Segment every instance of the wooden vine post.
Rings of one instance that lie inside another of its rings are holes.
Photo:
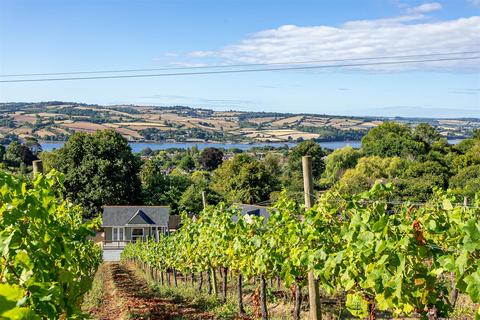
[[[313,270],[308,271],[308,291],[309,295],[310,315],[310,320],[321,320],[321,309],[319,289],[318,283],[315,278]],[[313,186],[312,163],[312,156],[303,156],[302,159],[303,175],[304,185],[305,205],[306,209],[311,208],[313,204]]]
[[[203,209],[205,210],[207,205],[206,196],[206,192],[204,191],[202,191],[202,195]]]
[[[39,174],[43,173],[43,165],[41,160],[36,160],[32,162],[33,172],[33,176],[37,176],[35,175]]]
[[[218,295],[217,286],[217,282],[216,273],[214,268],[211,268],[208,273],[208,285],[209,283],[208,293],[211,294],[213,288],[213,293],[216,298]],[[206,192],[204,191],[202,191],[202,199],[204,211],[206,209],[207,205]]]

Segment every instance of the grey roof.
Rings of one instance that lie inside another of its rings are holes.
[[[140,209],[135,213],[135,214],[129,221],[127,224],[128,225],[133,225],[144,224],[155,225],[155,222],[144,212]]]
[[[103,227],[116,226],[123,226],[135,224],[147,224],[167,227],[170,213],[170,208],[167,206],[104,206],[102,224]]]
[[[270,215],[268,209],[269,211],[269,208],[264,206],[253,205],[245,204],[236,204],[234,205],[240,209],[241,209],[241,214],[243,215],[250,214],[248,215],[262,216],[266,220],[268,219]],[[233,216],[233,221],[237,220],[237,216]]]

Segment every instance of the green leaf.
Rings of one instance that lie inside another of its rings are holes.
[[[442,203],[443,209],[448,211],[453,210],[453,206],[450,200],[446,199],[444,199]]]
[[[383,216],[382,216],[379,221],[377,221],[373,226],[371,231],[378,232],[382,231],[385,227],[387,225],[388,221],[387,217]]]
[[[24,294],[24,290],[16,285],[0,284],[0,314],[2,314],[6,311],[14,308],[17,306],[17,302],[23,298]]]
[[[464,280],[467,285],[466,292],[475,304],[480,302],[480,270],[478,270],[478,271],[467,276]]]
[[[5,284],[0,284],[0,319],[11,319],[15,320],[40,319],[30,308],[18,306],[23,301],[24,293],[23,289],[15,285]]]
[[[346,301],[346,306],[350,313],[355,316],[361,318],[365,318],[368,314],[368,307],[369,305],[367,301],[358,295],[356,294],[347,294]]]

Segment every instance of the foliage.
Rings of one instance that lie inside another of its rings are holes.
[[[40,144],[37,139],[29,137],[25,139],[24,144],[27,148],[29,148],[33,155],[38,155],[42,150],[42,148]]]
[[[179,163],[179,167],[184,170],[186,171],[190,171],[194,169],[195,167],[195,162],[192,156],[188,155],[183,156]]]
[[[220,202],[220,195],[210,188],[210,176],[208,172],[204,171],[195,171],[191,176],[191,180],[192,184],[184,191],[178,203],[178,207],[180,212],[184,212],[198,214],[203,210],[203,203],[202,192],[205,192],[206,198],[207,203],[211,205],[215,205]]]
[[[97,215],[103,205],[137,204],[140,193],[140,182],[138,176],[140,165],[139,159],[133,154],[126,140],[118,133],[113,130],[104,130],[93,134],[75,133],[59,151],[54,167],[65,174],[65,181],[64,185],[66,195],[76,203],[81,204],[87,211],[87,217],[92,217]]]
[[[0,161],[1,163],[4,159],[5,154],[6,150],[5,146],[4,146],[0,144]]]
[[[392,122],[386,122],[371,130],[370,130],[368,134],[362,138],[362,149],[367,156],[396,157],[401,157],[405,158],[412,157],[414,158],[427,152],[427,144],[422,140],[416,140],[410,128],[405,125]],[[428,134],[424,134],[424,129],[419,130],[417,136],[422,138],[426,135],[428,139]]]
[[[359,159],[355,167],[351,169],[347,169],[345,173],[334,188],[339,190],[339,191],[351,194],[359,193],[368,190],[379,180],[396,180],[402,173],[408,165],[407,161],[397,157],[386,158],[382,158],[378,156],[372,156],[370,157],[363,157]]]
[[[41,318],[56,319],[67,317],[72,318],[81,316],[80,306],[83,294],[89,289],[93,275],[101,260],[101,249],[86,237],[93,235],[93,230],[99,227],[99,219],[83,223],[82,209],[63,199],[60,192],[64,177],[53,171],[45,176],[39,175],[32,181],[24,181],[0,172],[0,250],[2,257],[0,268],[0,301],[11,301],[0,306],[0,314],[6,318],[31,319]]]
[[[8,145],[5,152],[5,159],[10,165],[18,167],[22,164],[25,165],[30,166],[32,165],[32,161],[37,159],[31,150],[27,146],[16,141],[14,141]]]
[[[347,169],[354,168],[362,154],[361,151],[355,149],[350,146],[346,146],[346,147],[336,150],[331,153],[326,157],[325,164],[325,170],[323,173],[323,184],[328,186],[338,181]]]
[[[226,267],[248,278],[263,276],[267,279],[278,275],[287,286],[293,283],[304,284],[308,271],[313,270],[323,288],[330,294],[346,292],[346,306],[353,315],[359,317],[374,316],[377,311],[392,311],[395,316],[410,316],[418,312],[424,317],[433,312],[442,317],[447,317],[452,310],[446,279],[447,274],[454,272],[457,288],[476,302],[480,301],[480,224],[478,220],[478,207],[469,208],[456,205],[452,194],[437,192],[428,205],[418,207],[410,204],[392,205],[387,201],[392,192],[392,185],[375,184],[371,190],[351,196],[342,196],[334,191],[326,192],[312,209],[305,210],[298,206],[284,194],[270,211],[270,219],[248,215],[241,216],[235,208],[220,205],[206,208],[196,220],[184,217],[184,227],[171,236],[161,238],[159,242],[129,244],[122,254],[122,258],[135,259],[165,271],[176,269],[183,273],[204,271],[219,267]]]
[[[456,193],[473,199],[480,189],[480,164],[477,164],[466,167],[460,171],[454,176],[450,180],[450,186]]]
[[[219,149],[215,148],[205,148],[201,153],[199,159],[202,168],[208,171],[212,171],[214,170],[222,164],[223,160],[223,153],[224,152]]]
[[[393,208],[382,200],[389,195],[389,187],[377,183],[370,191],[356,195],[342,205],[346,205],[344,218],[349,218],[342,227],[340,250],[327,258],[323,272],[329,280],[347,293],[347,305],[356,316],[363,317],[373,310],[392,310],[397,315],[407,315],[417,311],[425,314],[435,306],[441,315],[446,315],[451,309],[448,300],[448,293],[438,273],[439,262],[435,259],[441,252],[432,244],[419,235],[421,227],[417,227],[417,212],[411,207]]]
[[[418,141],[422,141],[426,144],[429,145],[434,143],[435,142],[440,140],[440,134],[433,127],[426,123],[421,123],[415,127],[413,131],[413,138]]]
[[[478,208],[480,203],[479,198],[475,199],[473,208],[466,207],[459,205],[455,205],[457,199],[452,194],[437,192],[435,199],[429,206],[421,209],[420,220],[425,229],[425,237],[428,241],[432,241],[441,251],[442,255],[438,260],[440,271],[446,271],[455,273],[456,287],[459,291],[468,295],[474,303],[480,303],[480,231],[479,212]],[[475,318],[480,320],[480,307]]]
[[[212,179],[212,189],[224,197],[227,202],[232,203],[238,202],[252,204],[261,202],[269,199],[270,193],[278,189],[279,185],[275,175],[266,167],[263,161],[260,161],[253,157],[243,153],[236,155],[230,160],[223,163],[218,169],[214,171]]]
[[[167,174],[161,170],[162,163],[156,159],[152,159],[145,162],[141,170],[140,174],[142,185],[142,195],[143,203],[149,205],[159,205],[159,204],[171,206],[172,210],[176,212],[178,208],[178,202],[183,194],[191,184],[191,181],[188,175],[178,171]]]
[[[308,155],[312,157],[312,171],[314,179],[318,179],[323,172],[325,167],[324,163],[322,159],[325,155],[325,153],[320,146],[320,145],[312,141],[307,141],[299,143],[296,147],[292,148],[288,156],[288,170],[291,176],[297,176],[301,175],[302,171],[302,157]]]

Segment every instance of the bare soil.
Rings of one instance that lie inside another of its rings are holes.
[[[171,299],[167,299],[156,297],[147,284],[145,280],[137,275],[132,266],[116,263],[107,263],[104,269],[105,274],[103,288],[102,304],[89,312],[94,319],[104,320],[123,319],[162,319],[213,319],[213,315],[197,309],[192,305],[187,302],[183,303]]]

